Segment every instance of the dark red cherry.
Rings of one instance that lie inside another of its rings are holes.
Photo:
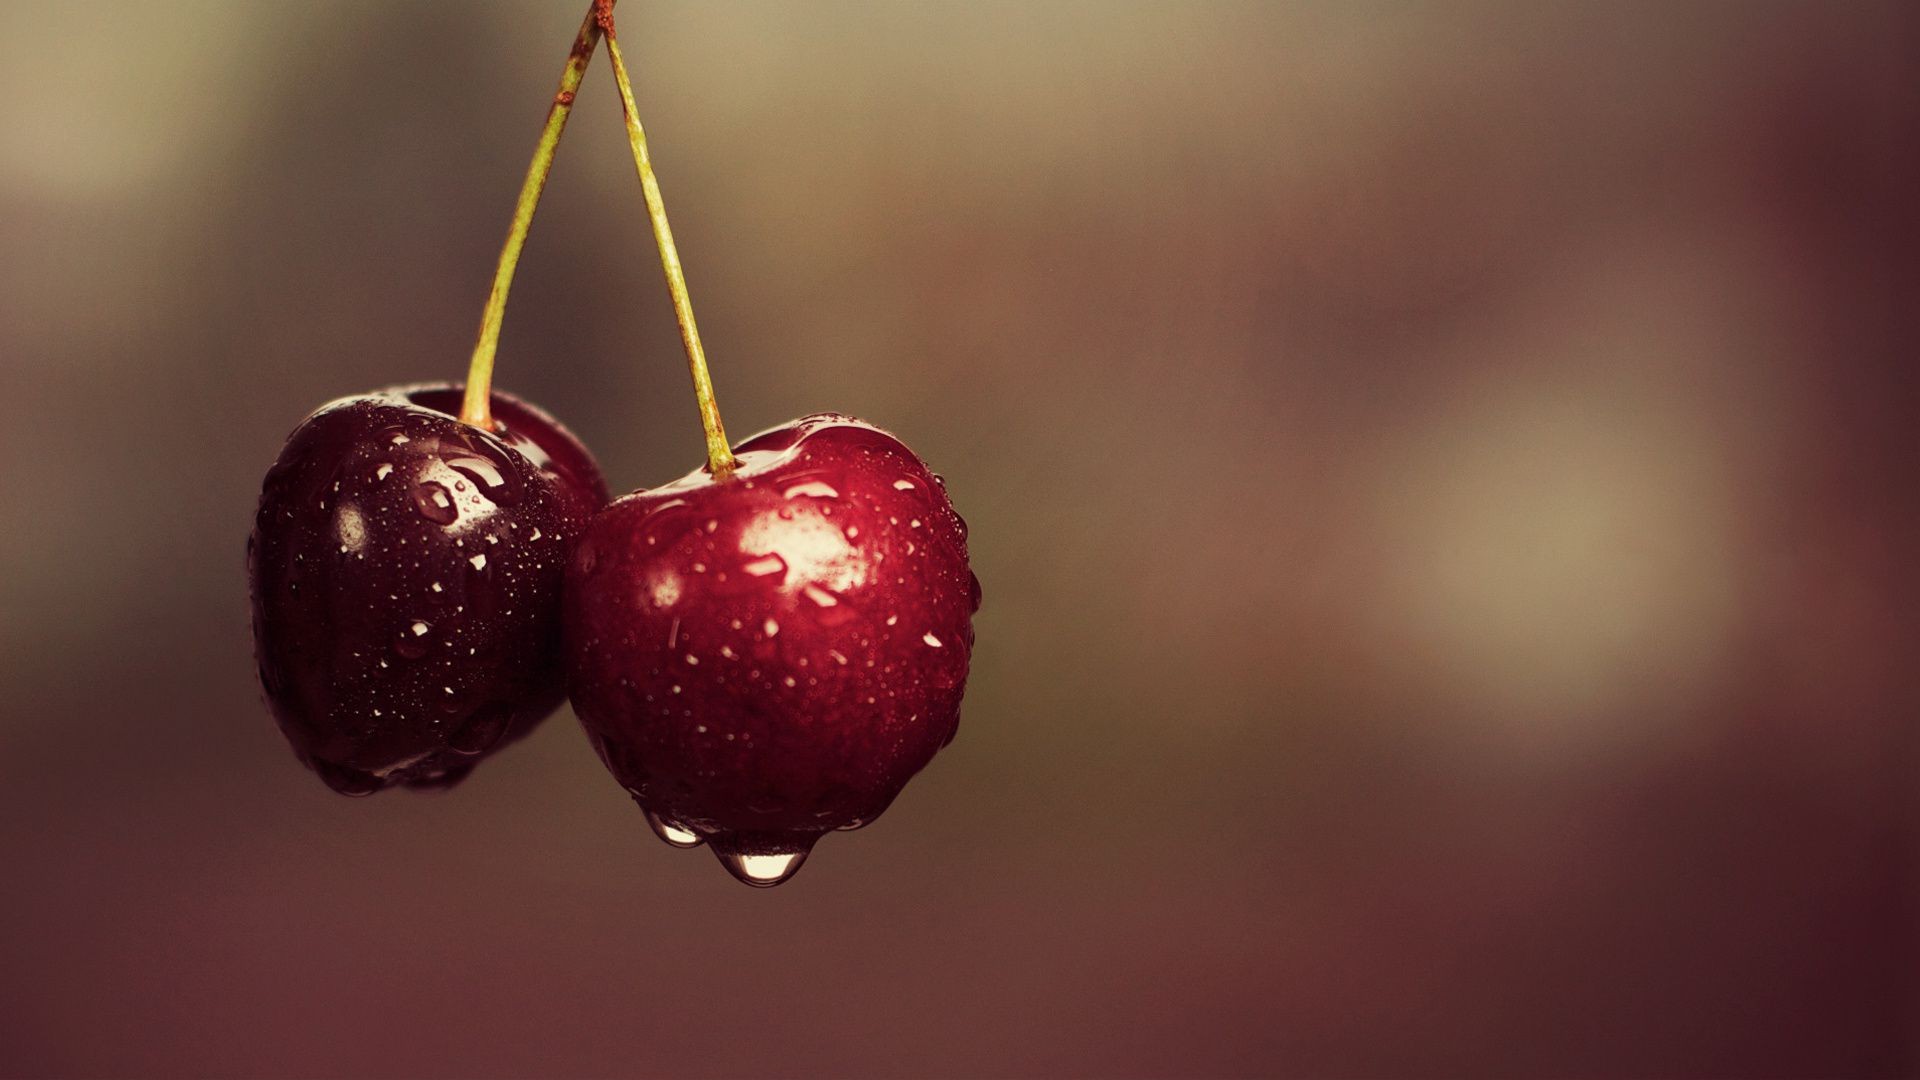
[[[823,833],[870,823],[955,733],[974,637],[971,622],[981,593],[968,561],[966,528],[936,475],[896,437],[852,418],[820,414],[765,432],[737,448],[738,470],[718,481],[703,468],[665,487],[624,496],[597,513],[569,566],[566,591],[567,652],[571,700],[602,759],[670,844],[709,843],[737,878],[760,886],[786,879]]]
[[[561,592],[567,558],[608,492],[595,461],[575,437],[549,415],[503,392],[491,395],[497,430],[490,432],[459,422],[460,388],[446,384],[396,388],[331,402],[296,427],[266,478],[247,552],[256,658],[266,701],[297,755],[338,792],[362,796],[389,786],[451,786],[483,757],[530,730],[562,700]]]

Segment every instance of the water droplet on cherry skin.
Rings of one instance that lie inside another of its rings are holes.
[[[783,578],[788,568],[784,559],[778,553],[771,553],[742,564],[741,571],[747,575],[761,578],[777,575]]]
[[[496,449],[481,439],[473,439],[467,447],[472,454],[446,458],[447,466],[472,481],[484,496],[498,506],[509,507],[520,503],[523,494],[521,481],[513,468]]]
[[[834,487],[822,480],[816,479],[806,479],[789,485],[782,492],[783,497],[790,500],[801,497],[807,497],[827,499],[838,499],[839,493]]]
[[[830,627],[843,625],[856,617],[857,613],[845,596],[811,583],[802,586],[801,595],[809,602],[806,608],[820,625]]]
[[[657,837],[670,846],[681,849],[688,849],[700,846],[705,842],[698,834],[664,818],[653,811],[643,807],[643,813],[648,824]]]
[[[466,723],[447,739],[448,748],[463,756],[479,756],[496,746],[511,725],[512,711],[502,706],[492,705],[479,708]]]
[[[424,518],[438,525],[451,525],[459,518],[459,511],[451,494],[444,485],[436,481],[424,481],[413,486],[410,492],[412,502],[417,512]]]
[[[396,653],[405,659],[416,660],[423,658],[428,652],[430,645],[427,636],[431,628],[428,623],[418,620],[413,620],[401,628],[396,638],[394,648]]]

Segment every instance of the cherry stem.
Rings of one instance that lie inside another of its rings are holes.
[[[480,324],[477,341],[471,357],[460,418],[462,422],[491,431],[494,427],[490,405],[492,375],[509,289],[539,201],[551,171],[552,162],[581,82],[615,0],[593,0],[575,39],[519,195]]]
[[[616,37],[612,14],[613,0],[599,0],[598,15],[622,103],[625,126],[689,366],[706,441],[709,471],[717,480],[731,475],[737,464],[724,431],[681,264],[647,146],[646,137],[638,117],[630,80]]]

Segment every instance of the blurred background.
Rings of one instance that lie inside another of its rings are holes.
[[[16,1075],[375,1076],[1890,1076],[1920,1072],[1920,761],[1916,545],[1916,15],[1900,2],[1425,3],[624,3],[620,23],[730,428],[738,437],[814,410],[847,410],[897,431],[949,478],[987,595],[961,735],[871,830],[826,840],[793,883],[762,893],[656,841],[564,712],[448,795],[340,799],[298,766],[256,697],[241,554],[263,472],[302,415],[336,395],[462,373],[511,204],[583,3],[4,3],[0,9],[0,1072]],[[667,481],[700,462],[698,424],[603,57],[595,58],[520,271],[505,327],[499,383],[555,411],[595,449],[617,491]]]

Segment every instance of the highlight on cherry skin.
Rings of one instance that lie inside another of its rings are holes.
[[[297,756],[337,792],[363,796],[390,786],[448,787],[462,780],[484,757],[529,732],[564,699],[560,597],[568,555],[609,493],[594,458],[573,435],[546,413],[506,393],[492,393],[493,432],[460,422],[461,387],[434,384],[391,388],[331,402],[310,415],[293,431],[265,479],[247,554],[256,662],[265,700]]]
[[[790,878],[822,834],[870,824],[956,732],[981,592],[969,565],[966,528],[937,476],[895,436],[850,417],[822,414],[771,429],[737,446],[735,471],[717,478],[704,467],[667,486],[625,495],[596,514],[569,564],[564,601],[570,698],[596,750],[663,840],[678,847],[708,844],[735,878],[765,887]]]

